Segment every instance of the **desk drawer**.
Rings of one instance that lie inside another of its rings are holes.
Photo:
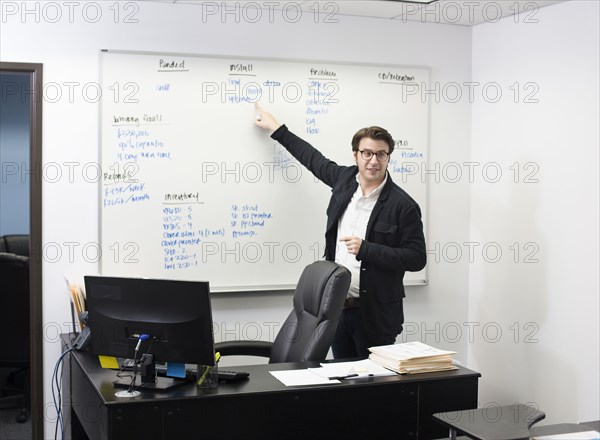
[[[133,405],[119,405],[110,408],[108,420],[109,430],[112,434],[111,439],[127,439],[162,440],[166,438],[163,429],[164,410],[159,405],[152,403],[145,404],[137,403]]]
[[[379,422],[394,420],[394,425],[398,427],[397,438],[409,439],[415,438],[418,431],[418,386],[414,384],[388,384],[379,386],[333,387],[295,393],[291,390],[287,392],[232,396],[226,399],[199,399],[176,403],[166,409],[165,428],[174,438],[188,438],[192,434],[204,433],[201,438],[250,439],[304,440],[318,437],[323,438],[363,439],[389,436],[389,424]]]

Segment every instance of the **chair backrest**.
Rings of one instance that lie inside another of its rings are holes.
[[[4,248],[1,252],[11,253],[17,255],[29,257],[30,249],[30,242],[29,244],[30,236],[27,234],[7,234],[2,237],[4,242]]]
[[[0,352],[0,364],[11,366],[25,365],[29,363],[30,314],[29,271],[29,261],[28,257],[7,253],[0,253],[0,333],[3,337],[2,348]]]
[[[306,361],[321,361],[325,359],[332,342],[349,288],[351,277],[348,269],[336,263],[328,261],[317,261],[307,266],[302,273],[295,290],[293,299],[294,307],[274,340],[269,361],[271,363]]]

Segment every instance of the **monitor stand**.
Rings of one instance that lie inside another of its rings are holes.
[[[163,392],[190,383],[190,382],[185,379],[172,378],[166,377],[156,377],[154,383],[141,383],[141,376],[139,373],[136,378],[136,384],[133,389],[139,390],[139,389],[156,391],[157,392]],[[132,380],[131,378],[121,378],[112,382],[116,388],[129,388]]]
[[[156,367],[153,354],[146,354],[142,356],[140,368],[141,372],[136,374],[136,383],[133,388],[135,390],[144,389],[159,392],[167,391],[182,385],[190,383],[190,381],[185,378],[175,378],[160,376],[156,375]],[[112,382],[116,388],[129,388],[131,385],[132,378],[128,377],[118,379]]]

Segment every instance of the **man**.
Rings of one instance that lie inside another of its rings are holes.
[[[327,211],[325,256],[327,260],[335,261],[347,267],[352,274],[352,281],[332,347],[334,358],[367,358],[371,346],[393,344],[397,335],[401,333],[404,320],[402,302],[405,295],[403,281],[405,271],[419,271],[426,265],[426,252],[420,208],[408,194],[393,182],[387,170],[390,155],[394,148],[394,140],[386,130],[379,127],[370,127],[359,130],[352,139],[352,150],[356,166],[340,166],[326,158],[309,144],[292,133],[257,103],[256,125],[264,129],[273,131],[271,137],[279,142],[302,164],[320,180],[332,188],[332,194]]]

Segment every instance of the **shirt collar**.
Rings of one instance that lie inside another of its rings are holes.
[[[370,198],[379,196],[383,188],[387,182],[389,172],[386,171],[386,173],[384,179],[380,185],[368,194],[364,196]],[[360,185],[359,174],[357,173],[355,177],[356,181],[358,182],[358,186],[357,191],[362,197],[362,189]]]

